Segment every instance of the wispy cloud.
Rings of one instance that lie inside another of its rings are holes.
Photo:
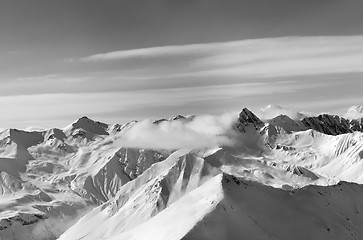
[[[273,38],[227,42],[158,47],[103,53],[89,56],[78,59],[78,61],[85,62],[125,61],[133,59],[157,59],[161,58],[172,59],[176,61],[184,62],[186,68],[184,72],[179,74],[179,76],[220,76],[229,75],[255,77],[272,77],[340,73],[363,72],[363,36],[356,36],[336,37],[295,37]],[[186,61],[183,57],[191,58]],[[164,66],[153,66],[156,68]]]
[[[180,55],[193,54],[204,51],[210,49],[210,46],[206,45],[198,44],[193,45],[173,46],[167,46],[147,48],[127,50],[117,51],[110,52],[97,54],[85,57],[78,59],[82,62],[90,62],[107,61],[127,59],[134,58],[148,58],[159,57]],[[75,61],[75,59],[70,59],[71,61]]]
[[[91,79],[90,77],[86,76],[68,76],[64,74],[47,74],[49,75],[44,75],[27,77],[23,77],[15,79],[15,81],[20,82],[39,82],[43,83],[45,82],[56,83],[60,82],[61,83],[68,83],[81,82],[86,81]]]

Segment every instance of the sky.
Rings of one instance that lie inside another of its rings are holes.
[[[53,127],[63,127],[85,115],[96,120],[108,123],[120,123],[147,118],[156,119],[181,114],[219,114],[237,111],[246,106],[254,110],[269,104],[275,104],[301,111],[314,112],[344,112],[351,105],[363,105],[363,13],[363,1],[359,0],[194,0],[64,0],[60,1],[38,0],[0,0],[0,128]]]

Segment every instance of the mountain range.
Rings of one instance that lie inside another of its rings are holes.
[[[363,109],[358,106],[352,107],[344,117],[330,114],[315,115],[295,112],[281,107],[270,105],[255,113],[245,108],[238,114],[230,116],[178,116],[157,120],[134,121],[122,125],[100,123],[84,116],[62,129],[55,128],[42,131],[31,131],[8,129],[0,132],[0,239],[58,239],[62,240],[161,239],[169,240],[188,239],[363,239],[363,152],[363,118],[359,114]]]

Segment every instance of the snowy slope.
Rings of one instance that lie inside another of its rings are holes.
[[[251,182],[228,175],[223,175],[220,188],[217,194],[224,197],[215,198],[208,203],[212,206],[190,231],[186,232],[183,239],[282,239],[361,239],[363,232],[361,227],[363,222],[362,215],[363,205],[361,201],[363,194],[363,187],[356,184],[350,184],[343,182],[331,187],[310,186],[293,191],[286,191],[265,186],[255,182]],[[138,237],[134,239],[143,239]]]
[[[297,132],[280,139],[278,145],[280,148],[275,153],[274,158],[276,162],[284,162],[290,165],[298,165],[307,168],[314,172],[331,178],[363,184],[363,133],[357,132],[335,136],[326,135],[312,130],[306,130],[308,131]],[[283,159],[283,161],[278,161],[278,159]]]
[[[169,158],[162,162],[155,164],[147,170],[138,178],[122,187],[115,198],[97,208],[87,215],[78,223],[67,231],[60,239],[100,239],[129,231],[137,226],[146,222],[175,202],[187,193],[197,188],[209,179],[220,173],[218,169],[212,167],[208,164],[204,162],[202,158],[198,157],[196,153],[187,153],[190,151],[181,150],[172,154]]]
[[[128,231],[120,233],[114,232],[96,239],[120,240],[125,239],[137,240],[146,239],[175,240],[180,239],[309,239],[358,239],[363,233],[361,227],[363,223],[362,217],[363,205],[360,200],[363,196],[363,187],[355,184],[350,184],[343,182],[331,187],[325,187],[311,186],[294,191],[286,191],[265,186],[261,184],[234,177],[227,174],[219,174],[198,188],[188,193],[156,216]],[[66,234],[60,239],[80,239]],[[86,236],[81,239],[93,239]],[[357,198],[349,198],[353,195]]]

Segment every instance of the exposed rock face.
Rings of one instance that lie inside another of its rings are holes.
[[[352,130],[354,131],[358,131],[363,132],[363,118],[359,119],[353,120],[350,121],[351,127]]]
[[[95,137],[100,136],[105,136],[110,134],[107,131],[109,127],[107,124],[96,121],[93,120],[86,117],[82,117],[64,129],[64,133],[68,136],[70,136],[70,135],[75,139],[79,138],[80,139],[94,140]]]
[[[250,129],[260,130],[265,124],[254,114],[249,110],[246,108],[245,107],[239,115],[238,123],[237,123],[236,127],[239,131],[243,132],[247,132],[249,128]]]
[[[153,121],[154,124],[159,124],[163,122],[174,121],[189,121],[194,119],[196,117],[193,115],[184,116],[179,114],[180,115],[177,115],[173,117],[168,118],[164,118]]]
[[[16,222],[24,226],[27,225],[33,224],[41,220],[43,220],[47,218],[45,215],[37,214],[19,214],[19,215],[5,219],[1,219],[0,222],[0,231],[5,229],[9,227],[15,223]]]
[[[292,171],[295,174],[301,176],[307,177],[313,180],[317,180],[319,177],[317,175],[305,168],[300,166],[295,166]]]
[[[330,135],[336,135],[350,133],[356,131],[358,131],[363,132],[363,119],[357,120],[350,120],[334,115],[322,114],[324,115],[320,115],[317,117],[311,117],[305,118],[301,121],[307,128],[311,129]]]

